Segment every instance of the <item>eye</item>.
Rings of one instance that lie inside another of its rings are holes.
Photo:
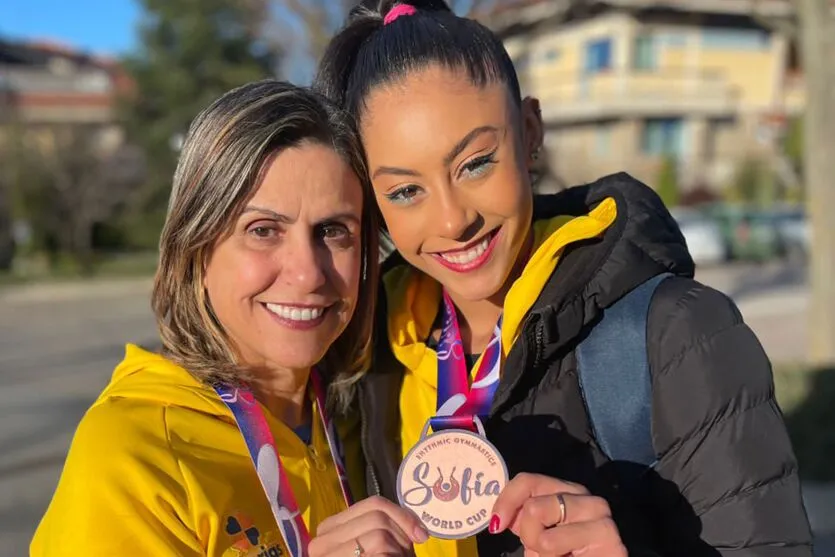
[[[320,225],[319,232],[320,237],[327,241],[328,240],[332,240],[339,241],[348,238],[351,234],[350,230],[344,224],[336,222],[331,222]]]
[[[412,202],[416,196],[420,193],[421,189],[419,186],[413,185],[406,185],[392,192],[385,194],[386,199],[395,204],[406,205]]]
[[[486,155],[478,157],[464,164],[460,173],[459,177],[464,177],[477,178],[486,174],[497,161],[494,159],[495,151]]]
[[[256,224],[249,227],[247,233],[257,239],[269,239],[273,237],[278,233],[275,227],[267,224]]]

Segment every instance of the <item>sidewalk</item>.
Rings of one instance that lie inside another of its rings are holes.
[[[0,286],[0,303],[13,304],[38,303],[77,300],[99,300],[124,296],[133,296],[141,294],[150,294],[153,282],[153,277],[129,278],[94,278],[83,280],[44,282],[39,282],[27,284]]]

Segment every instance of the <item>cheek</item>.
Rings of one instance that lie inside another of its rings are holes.
[[[498,175],[490,182],[493,186],[491,194],[483,196],[483,200],[490,204],[492,213],[508,217],[524,216],[523,213],[529,212],[533,199],[532,190],[527,176],[513,171],[509,171]]]
[[[276,273],[271,258],[266,255],[252,252],[230,252],[219,252],[213,257],[206,271],[206,284],[211,303],[217,311],[252,297],[266,290],[272,282]]]
[[[332,279],[338,292],[340,297],[349,301],[352,306],[356,304],[358,296],[362,270],[361,253],[361,247],[359,245],[354,249],[336,253],[333,258],[335,275]]]

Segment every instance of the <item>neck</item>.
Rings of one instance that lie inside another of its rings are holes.
[[[533,245],[533,234],[531,229],[505,282],[497,292],[488,298],[479,300],[467,300],[451,292],[449,294],[456,308],[464,351],[468,354],[479,354],[484,350],[492,337],[495,325],[502,313],[505,299],[512,285],[521,274],[528,259]]]
[[[308,402],[307,389],[311,370],[309,368],[300,370],[274,369],[267,369],[260,373],[257,378],[252,381],[251,388],[254,396],[275,417],[291,428],[296,428],[310,420],[311,406]]]

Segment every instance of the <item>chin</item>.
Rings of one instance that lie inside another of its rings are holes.
[[[468,301],[479,301],[488,299],[494,296],[501,290],[502,284],[500,280],[485,277],[485,280],[468,280],[462,277],[454,282],[449,284],[446,288],[458,297]]]
[[[269,360],[273,366],[283,369],[304,369],[311,368],[318,364],[326,354],[326,349],[313,352],[294,351],[291,353],[283,352],[279,354],[274,354],[269,356]]]

